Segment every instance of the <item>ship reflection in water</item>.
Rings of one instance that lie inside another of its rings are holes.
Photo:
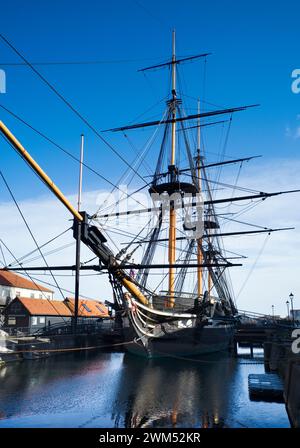
[[[140,359],[125,357],[124,362],[127,365],[119,387],[117,403],[127,403],[120,415],[124,415],[124,427],[182,427],[186,426],[217,427],[222,427],[226,425],[226,419],[230,402],[231,381],[234,376],[235,366],[235,361],[224,357],[220,361],[220,353],[218,357],[208,356],[206,361],[200,360],[191,361],[177,360],[154,360],[141,363]],[[135,377],[136,383],[131,380]]]
[[[247,380],[249,373],[263,373],[263,364],[245,364],[245,360],[235,360],[226,354],[210,355],[203,359],[194,360],[172,359],[147,360],[121,353],[75,354],[42,360],[8,365],[0,370],[0,427],[170,427],[195,427],[199,428],[242,427],[290,427],[283,404],[273,403],[251,402],[248,397]]]

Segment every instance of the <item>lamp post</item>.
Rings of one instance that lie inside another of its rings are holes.
[[[294,316],[294,312],[293,303],[294,296],[292,292],[291,292],[289,296],[291,304],[291,311],[292,313],[293,327],[295,322]]]
[[[289,306],[289,302],[287,299],[286,303],[287,307],[287,314],[289,320],[290,318]]]
[[[274,315],[274,305],[272,305],[272,312],[273,320],[275,316]]]

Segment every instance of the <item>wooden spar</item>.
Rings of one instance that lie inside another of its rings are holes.
[[[252,195],[232,197],[227,198],[207,200],[203,202],[204,205],[221,204],[219,203],[234,202],[248,200],[256,199],[260,199],[264,200],[266,198],[283,194],[286,194],[300,192],[300,190],[292,190],[288,191],[284,191],[271,193],[266,193],[262,192],[258,194]],[[100,215],[94,215],[93,219],[107,218],[112,217],[117,217],[134,214],[138,214],[154,212],[161,212],[161,206],[157,207],[153,207],[142,209],[133,210],[122,212],[112,213]],[[198,205],[197,201],[192,201],[194,202],[187,203],[183,205],[176,205],[177,209],[189,207],[193,207]]]
[[[258,156],[254,156],[243,158],[235,159],[219,162],[209,164],[205,165],[202,165],[201,169],[205,169],[209,168],[214,167],[237,163],[251,160],[256,158],[263,157],[260,155],[256,155]],[[188,168],[186,169],[179,170],[179,172],[180,174],[184,172],[190,171],[190,169]],[[203,125],[200,126],[203,127]]]
[[[246,235],[264,233],[270,233],[278,231],[294,230],[296,228],[292,227],[288,227],[286,228],[279,228],[273,229],[267,228],[263,230],[247,231],[232,232],[220,233],[215,233],[210,235],[210,238],[214,237],[218,237],[242,235]],[[133,244],[146,244],[150,242],[150,240],[145,240],[141,239],[132,243]],[[166,242],[169,240],[166,238],[160,238],[162,239],[157,239],[156,242]],[[188,239],[185,237],[177,237],[176,240],[180,240],[180,241]],[[208,238],[205,234],[202,238],[203,238],[207,239]],[[120,244],[128,244],[128,242],[124,242]]]
[[[17,139],[4,124],[1,120],[0,123],[0,131],[7,139],[17,151],[25,160],[38,175],[48,187],[65,206],[78,221],[81,222],[83,221],[83,217],[71,204],[66,198],[60,190],[54,183],[51,178],[47,175],[37,163],[30,155],[25,149],[22,145]]]
[[[251,160],[256,158],[263,157],[260,155],[256,156],[249,157],[236,159],[235,159],[204,165],[202,163],[201,167],[201,171],[202,170],[213,167],[220,166],[242,162]],[[190,170],[190,168],[184,168],[186,169],[182,169],[178,170],[178,174],[180,174],[191,171]],[[183,129],[178,129],[177,132],[182,131],[193,128],[198,128],[198,125],[190,127],[186,127]],[[168,172],[164,172],[159,174],[159,177],[166,177],[168,174]],[[207,126],[203,124],[200,125],[201,128],[205,126]],[[151,176],[144,176],[147,177],[153,177],[153,175],[149,175]],[[217,124],[215,123],[209,123],[212,124]]]
[[[31,167],[38,176],[64,205],[71,213],[76,220],[80,223],[83,222],[83,217],[72,205],[57,186],[56,186],[52,180],[42,169],[35,160],[34,160],[17,139],[4,124],[1,120],[0,123],[0,131],[7,139],[17,151],[21,156]],[[115,273],[119,280],[130,293],[144,304],[148,304],[148,301],[135,284],[131,282],[127,275],[121,269]]]
[[[201,157],[201,143],[200,120],[200,116],[199,116],[198,120],[197,139],[197,163],[198,185],[198,193],[201,194],[202,189],[200,173]],[[198,266],[197,273],[197,289],[198,297],[202,297],[203,292],[202,277],[202,267]],[[197,262],[200,266],[203,262],[202,247],[202,240],[200,237],[197,241]],[[200,100],[198,100],[198,114],[200,115]],[[202,219],[202,217],[198,215],[198,219]]]
[[[170,61],[165,63],[159,64],[141,69],[138,70],[138,72],[142,72],[150,70],[154,70],[160,68],[167,67],[165,66],[170,66],[174,64],[180,64],[180,63],[196,59],[206,57],[212,54],[213,53],[202,53],[204,54],[199,54],[194,56],[182,58],[183,59],[178,59],[174,61],[172,57],[172,60]]]
[[[80,270],[92,270],[100,272],[107,269],[114,270],[125,269],[127,270],[133,268],[138,270],[147,268],[148,269],[164,269],[169,267],[169,264],[130,264],[126,263],[126,264],[108,266],[92,265],[84,265],[80,266]],[[51,271],[55,270],[60,271],[69,270],[73,271],[76,269],[76,265],[69,266],[43,266],[39,267],[35,266],[22,267],[2,268],[2,270],[19,272],[24,271]],[[205,267],[211,266],[212,267],[231,267],[242,266],[242,264],[236,264],[229,262],[219,263],[214,263],[209,265],[206,263],[204,263],[200,266]],[[195,263],[177,263],[172,267],[179,269],[187,267],[188,268],[197,268],[199,264]]]
[[[144,127],[155,126],[163,124],[172,123],[173,118],[165,120],[159,120],[143,123],[139,123],[128,126],[121,127],[108,129],[101,131],[104,132],[115,132],[133,129],[143,128]],[[258,103],[254,105],[249,105],[232,108],[225,109],[205,112],[201,113],[200,116],[201,118],[210,117],[218,115],[229,114],[237,112],[246,110],[246,109],[259,106]],[[198,118],[198,114],[194,114],[183,117],[176,118],[175,122],[180,121],[193,120]],[[175,64],[172,65],[175,67]]]
[[[175,165],[176,149],[176,85],[176,67],[175,34],[175,30],[173,30],[172,37],[172,102],[169,104],[172,109],[172,129],[171,152],[171,165],[174,166]],[[176,258],[176,211],[174,207],[170,207],[169,216],[169,238],[168,259],[171,266],[175,264]],[[166,305],[171,308],[175,307],[174,306],[175,271],[174,267],[169,267],[169,299]]]

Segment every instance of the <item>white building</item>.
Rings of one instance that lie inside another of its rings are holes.
[[[34,298],[39,299],[53,300],[53,291],[32,281],[12,272],[0,269],[0,305],[1,307],[5,306],[12,300],[16,297]]]

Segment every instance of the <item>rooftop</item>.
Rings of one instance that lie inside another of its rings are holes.
[[[81,317],[107,317],[109,316],[108,312],[108,308],[102,303],[98,301],[94,300],[83,299],[79,299],[78,312],[78,316]],[[73,313],[74,313],[75,305],[75,299],[73,298],[66,298],[65,302],[72,312]]]
[[[14,300],[19,300],[28,311],[30,315],[55,316],[73,316],[70,310],[63,301],[54,300],[36,299],[19,297]]]
[[[53,291],[32,281],[12,272],[6,270],[0,269],[0,285],[25,289],[34,290],[53,293]]]

